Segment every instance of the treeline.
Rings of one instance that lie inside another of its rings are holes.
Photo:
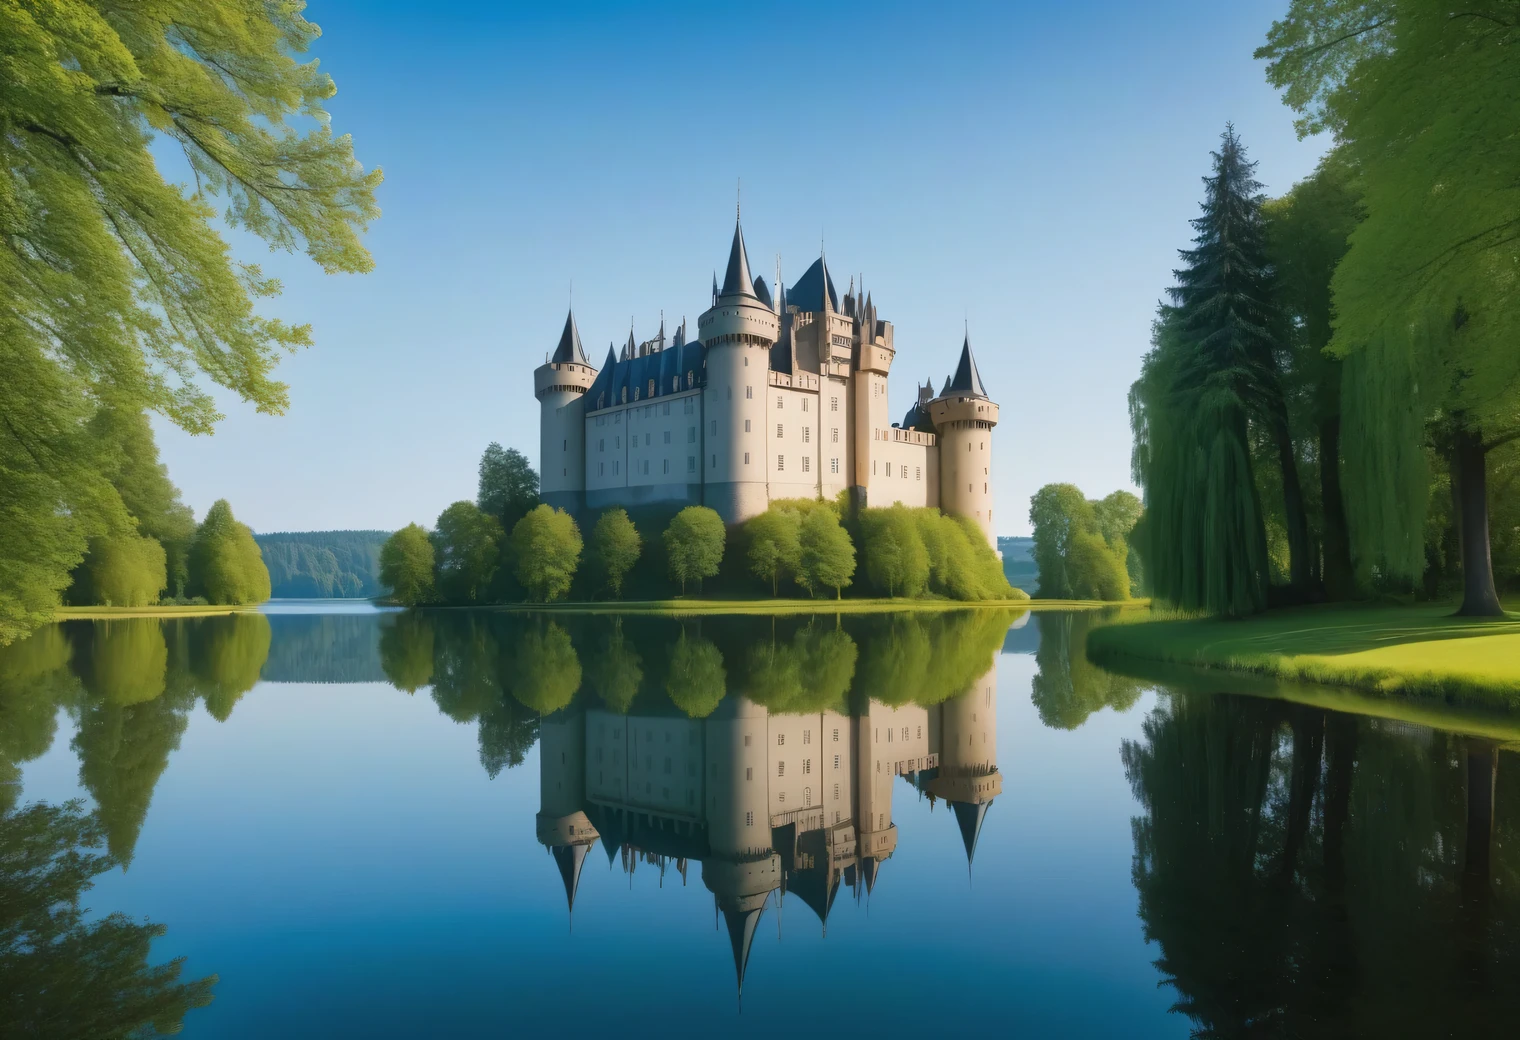
[[[522,453],[491,444],[481,459],[478,499],[454,503],[444,510],[431,533],[415,523],[389,537],[380,552],[380,579],[397,602],[408,605],[555,601],[573,594],[580,599],[656,599],[696,591],[749,597],[800,593],[841,598],[846,592],[889,597],[935,597],[972,601],[1028,598],[1009,584],[997,558],[975,523],[930,509],[890,508],[850,511],[840,502],[785,499],[730,532],[714,509],[690,505],[672,516],[650,513],[636,520],[624,508],[605,509],[585,538],[573,516],[537,501],[538,478]]]
[[[1118,490],[1100,500],[1088,500],[1076,485],[1062,483],[1043,486],[1031,499],[1030,519],[1033,529],[1033,556],[1039,578],[1038,598],[1119,601],[1141,594],[1144,577],[1140,555],[1130,549],[1129,541],[1143,520],[1143,505],[1134,494]]]
[[[270,577],[250,529],[236,520],[226,500],[215,502],[199,525],[161,462],[147,414],[100,408],[85,429],[96,444],[103,514],[94,533],[85,541],[82,557],[69,573],[60,598],[69,605],[142,607],[157,604],[243,604],[260,602],[270,597]],[[5,639],[4,622],[0,620],[0,642]],[[13,621],[12,636],[21,628]]]
[[[1227,128],[1213,163],[1195,233],[1154,327],[1152,348],[1131,393],[1135,479],[1146,491],[1147,520],[1137,541],[1155,596],[1187,609],[1242,616],[1272,604],[1393,593],[1435,598],[1460,593],[1463,615],[1500,615],[1499,588],[1520,589],[1520,311],[1515,306],[1520,187],[1508,172],[1520,166],[1520,138],[1507,130],[1520,122],[1520,24],[1507,4],[1490,14],[1457,12],[1413,0],[1295,0],[1257,54],[1306,133],[1328,131],[1335,143],[1314,174],[1277,199],[1266,197],[1234,127]]]
[[[379,551],[391,532],[364,530],[286,532],[254,535],[270,574],[271,596],[278,598],[375,598],[386,591],[379,580]]]

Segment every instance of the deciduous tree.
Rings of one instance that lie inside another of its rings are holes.
[[[746,522],[743,531],[746,548],[746,560],[750,571],[755,577],[772,585],[773,596],[778,595],[781,576],[795,577],[800,563],[800,545],[801,515],[794,510],[773,504],[769,509]]]
[[[515,448],[503,449],[499,443],[492,441],[483,452],[479,465],[477,504],[482,510],[498,519],[504,530],[511,531],[517,522],[538,504],[539,478],[526,457]]]
[[[212,505],[198,529],[189,554],[190,592],[216,604],[248,604],[262,602],[270,597],[270,579],[259,549],[249,528],[235,520],[227,500],[219,500]]]
[[[511,547],[517,578],[533,600],[547,602],[563,597],[569,590],[578,565],[583,546],[582,538],[574,519],[564,511],[541,503],[520,519],[511,531]]]
[[[800,550],[798,581],[813,595],[825,588],[835,589],[837,599],[842,597],[842,588],[850,585],[856,568],[855,549],[832,509],[815,509],[803,519],[799,538]]]
[[[500,522],[471,502],[459,500],[440,513],[432,537],[437,568],[436,589],[447,602],[466,604],[483,602],[499,565],[500,545],[504,537]]]
[[[672,520],[663,535],[670,575],[681,583],[683,596],[690,581],[699,581],[717,574],[723,557],[726,535],[722,519],[716,511],[702,506],[690,506],[683,508]]]
[[[616,508],[603,512],[592,531],[591,548],[595,568],[604,578],[615,599],[620,598],[625,577],[641,555],[642,543],[640,534],[624,509]]]
[[[434,578],[436,561],[433,543],[422,526],[413,523],[393,533],[381,548],[379,577],[382,584],[390,588],[392,598],[403,605],[410,606],[431,601],[435,595]]]

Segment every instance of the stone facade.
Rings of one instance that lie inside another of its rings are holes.
[[[543,500],[579,515],[615,506],[705,504],[733,525],[764,511],[773,499],[834,497],[847,490],[857,504],[931,506],[976,520],[995,550],[991,485],[991,436],[999,411],[984,389],[966,336],[957,367],[937,395],[932,383],[918,388],[917,402],[900,423],[888,414],[888,377],[896,351],[891,323],[879,318],[873,300],[852,284],[841,302],[822,256],[789,291],[751,275],[742,230],[736,225],[723,285],[714,282],[710,308],[698,316],[696,337],[688,338],[685,320],[668,340],[663,322],[655,338],[639,342],[631,330],[621,351],[611,346],[600,370],[591,367],[571,313],[555,351],[535,373],[535,391],[541,405],[540,474]]]

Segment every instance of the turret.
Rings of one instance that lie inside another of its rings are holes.
[[[599,835],[585,813],[585,722],[583,712],[560,711],[543,719],[540,724],[540,810],[536,818],[536,834],[540,843],[548,847],[563,882],[568,907],[572,912],[581,871],[586,857]]]
[[[981,827],[994,798],[1002,792],[1001,775],[998,768],[996,741],[996,667],[972,684],[971,689],[941,705],[939,766],[935,776],[928,783],[928,792],[948,803],[960,831],[969,863],[973,860]]]
[[[703,454],[700,460],[705,504],[717,510],[727,523],[734,524],[764,511],[768,506],[765,402],[767,397],[769,352],[779,335],[779,318],[770,304],[757,293],[756,281],[751,272],[741,228],[737,220],[725,277],[711,308],[698,317],[698,335],[706,350],[706,385],[703,398]]]
[[[938,436],[940,488],[940,507],[947,513],[973,519],[983,531],[990,545],[996,550],[990,479],[992,432],[998,421],[999,407],[987,395],[972,354],[967,333],[957,368],[938,397],[928,403],[928,411]]]
[[[535,394],[541,406],[540,471],[540,498],[551,505],[576,514],[583,508],[585,495],[584,396],[597,374],[585,355],[572,310],[567,317],[558,345],[543,365],[535,370]]]

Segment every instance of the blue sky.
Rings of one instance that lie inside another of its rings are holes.
[[[198,515],[221,496],[257,531],[428,525],[450,501],[473,497],[478,454],[491,439],[537,456],[538,420],[531,373],[560,333],[572,280],[579,329],[596,360],[633,325],[640,339],[701,312],[732,232],[736,180],[742,178],[745,231],[752,263],[770,279],[778,252],[789,283],[817,256],[821,239],[840,283],[857,271],[897,333],[891,407],[906,412],[917,380],[950,372],[966,321],[982,375],[1002,410],[994,461],[1000,534],[1027,534],[1028,497],[1046,482],[1073,481],[1093,498],[1130,484],[1126,393],[1147,346],[1150,320],[1196,212],[1209,152],[1233,119],[1273,194],[1310,172],[1325,142],[1295,140],[1290,117],[1250,55],[1287,0],[958,4],[519,4],[460,1],[436,6],[386,0],[311,0],[307,15],[325,31],[314,52],[339,85],[330,112],[366,166],[383,166],[382,215],[367,237],[377,265],[370,275],[326,277],[311,263],[234,234],[235,252],[285,279],[286,292],[269,311],[313,325],[315,346],[281,364],[292,393],[289,413],[268,418],[229,398],[216,435],[197,439],[160,426],[164,459]]]

